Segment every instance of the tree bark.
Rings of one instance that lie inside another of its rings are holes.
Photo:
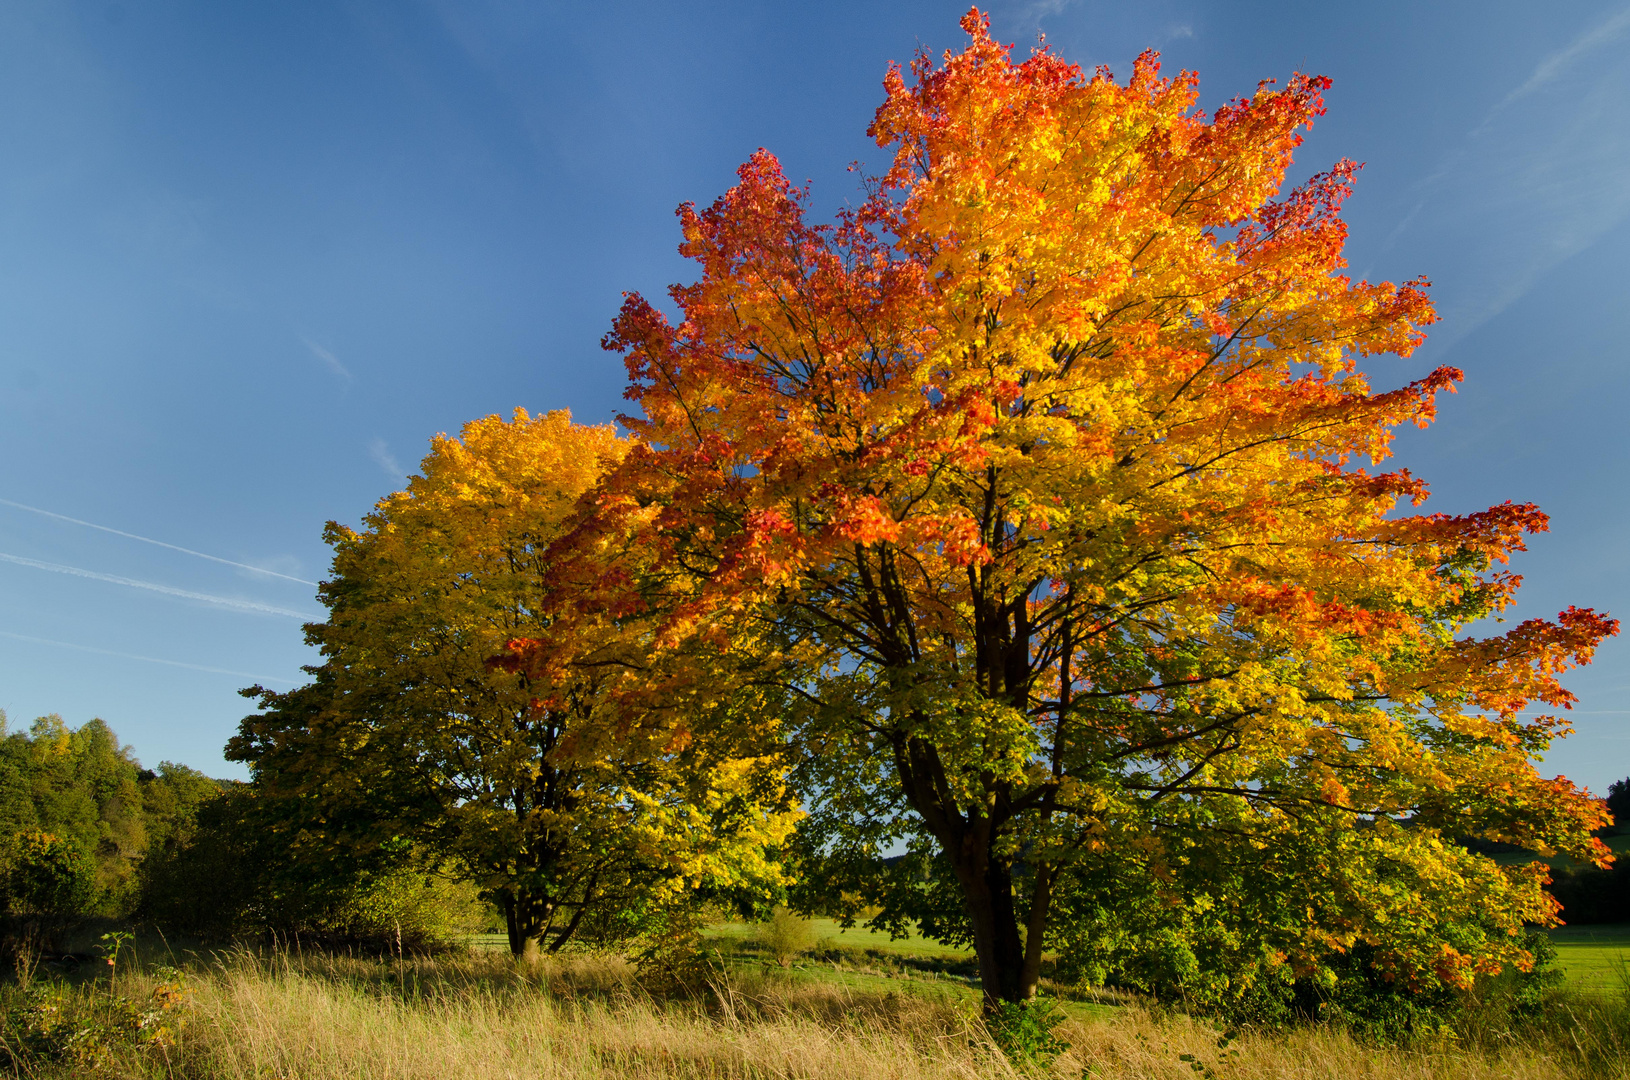
[[[953,863],[962,892],[974,939],[985,1011],[992,1012],[1000,1002],[1020,1003],[1034,996],[1035,978],[1027,979],[1026,950],[1020,935],[1013,897],[1011,870],[1007,865],[990,857],[988,837],[978,837]]]
[[[541,917],[543,906],[530,897],[519,896],[507,889],[500,894],[500,903],[505,915],[508,941],[513,956],[521,959],[529,950],[536,954],[543,925]]]
[[[1023,966],[1020,982],[1026,999],[1034,997],[1039,976],[1050,905],[1053,869],[1045,864],[1038,864],[1035,868],[1035,879],[1030,909],[1026,927]]]
[[[994,1011],[1001,1002],[1023,1003],[1034,996],[1039,970],[1041,930],[1032,929],[1036,959],[1028,964],[1028,951],[1020,932],[1014,897],[1011,865],[992,856],[998,824],[983,816],[964,815],[945,786],[937,754],[931,745],[905,736],[895,740],[895,762],[908,801],[938,840],[956,876],[973,936],[986,1013]],[[1044,896],[1040,910],[1031,910],[1030,926],[1045,928],[1046,906]]]

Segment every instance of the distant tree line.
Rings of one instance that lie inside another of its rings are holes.
[[[131,915],[141,902],[143,866],[153,854],[183,849],[191,841],[199,808],[221,792],[222,784],[186,766],[164,761],[156,770],[144,769],[99,718],[73,730],[56,714],[37,718],[27,730],[10,731],[0,711],[0,854],[10,906],[31,909],[67,908],[79,914]]]
[[[1630,858],[1623,852],[1609,869],[1587,866],[1553,870],[1549,889],[1562,906],[1561,916],[1567,924],[1580,925],[1630,923]],[[1610,784],[1606,800],[1607,805],[1615,823],[1603,832],[1609,837],[1630,835],[1630,777]]]
[[[294,812],[247,784],[217,780],[185,765],[163,761],[156,770],[144,768],[104,721],[95,718],[74,730],[55,714],[38,718],[25,730],[10,731],[0,711],[0,913],[10,920],[12,933],[35,932],[48,947],[73,920],[95,917],[152,920],[168,931],[222,937],[270,933],[339,939],[422,943],[450,932],[482,928],[488,917],[472,886],[452,880],[405,845],[383,845],[369,857],[322,861],[302,860],[277,820]]]

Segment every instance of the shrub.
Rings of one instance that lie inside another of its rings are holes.
[[[49,1064],[74,1066],[76,1075],[100,1065],[116,1050],[159,1051],[167,1056],[185,1022],[191,991],[174,968],[159,968],[157,983],[135,997],[92,986],[71,987],[61,983],[42,983],[11,995],[4,1012],[0,1059],[19,1075],[34,1076],[39,1065]]]
[[[1037,999],[1026,1003],[1002,1002],[985,1019],[986,1030],[995,1044],[1015,1067],[1044,1072],[1068,1046],[1052,1030],[1067,1018],[1052,1001]]]
[[[4,881],[7,905],[13,913],[30,916],[64,917],[82,914],[91,902],[96,891],[92,861],[80,847],[69,839],[36,829],[19,832],[13,837],[7,853]]]
[[[756,939],[774,958],[783,967],[789,966],[794,958],[812,948],[814,944],[814,935],[810,920],[784,907],[777,907],[769,919],[760,925],[755,935]]]
[[[284,804],[265,798],[250,785],[235,785],[200,808],[195,829],[185,842],[154,854],[144,866],[140,915],[170,930],[221,939],[272,934],[316,942],[388,951],[422,949],[462,933],[480,930],[488,915],[473,885],[444,875],[435,860],[404,844],[375,853],[367,864],[300,850],[295,843],[301,832],[288,826]]]
[[[431,946],[460,934],[475,932],[482,928],[488,914],[473,884],[438,873],[434,868],[409,865],[371,876],[355,884],[332,910],[317,916],[311,929],[319,935],[327,934],[347,941],[383,943],[387,947],[415,949]]]

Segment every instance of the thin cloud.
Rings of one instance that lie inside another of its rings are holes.
[[[1531,74],[1497,101],[1479,124],[1442,156],[1437,168],[1419,182],[1417,199],[1380,249],[1385,252],[1409,237],[1429,251],[1457,253],[1455,275],[1435,291],[1444,321],[1433,335],[1439,347],[1451,346],[1511,307],[1559,264],[1583,251],[1630,216],[1630,189],[1623,180],[1630,167],[1630,130],[1623,124],[1625,94],[1630,93],[1630,69],[1622,50],[1603,49],[1630,30],[1629,6],[1539,61]]]
[[[9,500],[0,498],[0,504],[57,520],[89,528],[186,554],[199,558],[265,575],[315,587],[318,583],[261,567],[215,556],[165,542],[82,520]]]
[[[5,631],[0,631],[0,637],[101,655],[247,679],[263,682],[273,682],[295,685],[299,680],[282,677],[267,676],[214,667],[145,656]]]
[[[394,481],[400,481],[406,477],[407,472],[394,457],[391,453],[387,444],[383,438],[375,437],[369,444],[369,454],[372,460]]]
[[[193,600],[248,613],[284,616],[315,622],[320,616],[263,603],[191,591],[139,580],[1,553],[0,561],[37,569],[140,589],[174,597]]]
[[[349,383],[354,380],[354,376],[338,358],[334,353],[309,339],[302,337],[301,341],[313,355],[325,365],[334,374]]]
[[[1530,77],[1522,84],[1508,94],[1496,107],[1497,111],[1532,93],[1563,75],[1584,55],[1601,46],[1609,43],[1630,28],[1630,7],[1626,7],[1597,27],[1581,35],[1565,48],[1547,57],[1538,64]]]
[[[1012,4],[1009,8],[1020,21],[1039,24],[1042,19],[1062,14],[1080,0],[1028,0],[1030,1]]]

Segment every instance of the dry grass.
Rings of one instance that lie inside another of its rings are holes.
[[[853,995],[832,987],[754,980],[715,983],[699,996],[663,1002],[640,990],[628,965],[614,958],[572,958],[519,969],[502,957],[475,957],[459,963],[281,959],[271,963],[240,953],[198,979],[194,1021],[175,1054],[182,1075],[236,1080],[358,1078],[449,1080],[454,1077],[533,1078],[827,1077],[860,1078],[999,1077],[1015,1075],[992,1049],[973,1047],[970,1020],[955,1010],[908,994]]]
[[[1406,1049],[1362,1045],[1339,1028],[1305,1028],[1286,1034],[1246,1035],[1220,1050],[1216,1028],[1183,1016],[1156,1019],[1142,1010],[1128,1009],[1102,1020],[1068,1023],[1059,1032],[1073,1045],[1055,1067],[1056,1076],[1089,1076],[1099,1080],[1193,1080],[1200,1072],[1181,1056],[1186,1054],[1221,1080],[1564,1080],[1630,1077],[1630,1064],[1603,1071],[1596,1065],[1583,1067],[1561,1055],[1519,1043],[1495,1050],[1458,1047],[1454,1043]]]
[[[629,965],[615,957],[579,956],[519,967],[500,954],[399,961],[288,955],[268,958],[242,952],[218,958],[191,974],[190,1019],[168,1053],[126,1051],[105,1063],[108,1075],[226,1080],[450,1080],[466,1078],[797,1078],[811,1080],[1019,1077],[990,1045],[964,1004],[899,991],[871,992],[769,974],[716,979],[691,993],[657,997],[642,989]],[[1579,1042],[1592,1023],[1558,1020],[1549,1035],[1480,1037],[1481,1049],[1453,1043],[1409,1050],[1363,1046],[1337,1028],[1308,1028],[1285,1034],[1248,1034],[1219,1049],[1219,1031],[1204,1022],[1121,1007],[1070,1020],[1057,1032],[1073,1045],[1049,1070],[1050,1076],[1102,1080],[1192,1080],[1210,1075],[1222,1080],[1557,1080],[1630,1078],[1630,1063],[1612,1047]],[[150,976],[122,974],[119,992],[141,998]],[[40,1068],[30,1076],[74,1075]]]

